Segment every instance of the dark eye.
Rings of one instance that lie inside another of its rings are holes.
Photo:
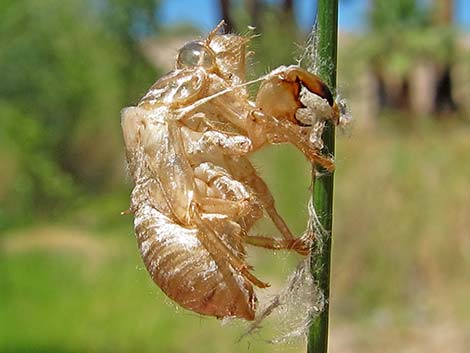
[[[177,57],[177,68],[181,69],[187,67],[201,66],[208,69],[215,66],[215,57],[214,53],[200,42],[190,42],[184,46],[180,49]]]

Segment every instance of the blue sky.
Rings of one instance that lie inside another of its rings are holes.
[[[220,18],[218,7],[218,0],[163,0],[160,15],[161,20],[165,23],[171,23],[183,21],[189,22],[206,31],[210,30],[219,22]],[[339,17],[340,29],[347,31],[359,31],[365,27],[365,16],[367,11],[369,0],[345,0],[340,2]],[[295,10],[296,16],[299,23],[306,31],[312,26],[312,14],[315,10],[316,6],[316,0],[297,0]],[[465,30],[466,32],[470,32],[470,0],[455,0],[455,16],[458,26]],[[275,0],[270,0],[270,2],[280,2]]]

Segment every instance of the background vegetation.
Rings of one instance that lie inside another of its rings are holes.
[[[144,270],[137,251],[130,218],[118,214],[127,207],[131,185],[127,182],[119,122],[119,109],[134,104],[156,78],[168,69],[157,65],[141,46],[151,39],[193,37],[195,30],[186,26],[164,27],[159,23],[157,0],[67,0],[0,0],[0,166],[0,352],[230,352],[305,351],[301,343],[275,348],[256,336],[248,341],[236,342],[244,328],[236,324],[221,327],[219,322],[179,310],[160,293]],[[460,72],[468,74],[468,53],[457,45],[462,35],[452,26],[452,16],[445,16],[452,1],[436,1],[425,7],[412,0],[371,2],[368,31],[360,36],[342,36],[339,46],[339,92],[347,97],[356,122],[351,130],[338,137],[333,262],[331,352],[462,352],[470,350],[470,263],[467,251],[470,245],[470,152],[468,94],[467,86],[458,86]],[[293,17],[293,0],[276,3],[258,1],[236,2],[220,1],[221,14],[236,31],[244,32],[247,24],[256,24],[263,35],[253,41],[256,59],[252,64],[253,76],[281,64],[295,63],[296,45],[305,40]],[[275,193],[278,208],[297,234],[303,231],[310,178],[308,164],[294,149],[285,146],[269,148],[253,158]],[[281,284],[296,258],[253,251],[249,256],[258,273],[275,286]],[[426,58],[435,78],[427,111],[413,104],[416,79],[414,71]],[[259,231],[271,231],[269,225],[261,223]]]

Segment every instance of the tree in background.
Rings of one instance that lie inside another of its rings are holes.
[[[437,112],[445,112],[457,110],[457,106],[452,96],[452,80],[451,73],[453,57],[455,54],[454,43],[450,43],[450,48],[449,58],[443,63],[436,68],[438,78],[434,102],[434,110]],[[434,25],[438,28],[444,31],[448,30],[453,24],[454,2],[453,0],[435,0],[434,13]]]
[[[273,11],[278,13],[279,19],[283,25],[290,25],[295,24],[294,11],[293,12],[294,4],[294,0],[283,0],[279,5],[269,5],[261,0],[244,0],[242,7],[237,1],[237,10],[238,14],[243,12],[248,15],[249,21],[249,25],[255,27],[259,33],[263,32],[262,25],[263,20],[262,18],[266,12]],[[234,7],[230,0],[219,0],[219,6],[221,14],[221,18],[226,22],[226,28],[228,32],[233,32],[236,28],[232,15]],[[246,16],[240,15],[245,18],[246,21]]]
[[[435,0],[434,8],[427,7],[415,0],[399,0],[395,1],[381,0],[374,0],[369,15],[369,24],[370,30],[361,45],[363,49],[361,55],[367,58],[377,83],[377,94],[381,107],[402,110],[412,110],[410,98],[414,70],[420,65],[431,66],[432,76],[437,78],[431,83],[432,105],[428,112],[437,113],[456,110],[456,106],[452,98],[451,66],[455,52],[454,47],[454,34],[452,30],[452,1],[446,0]]]
[[[154,32],[157,27],[155,18],[158,2],[151,0],[64,1],[56,0],[3,0],[0,4],[0,69],[3,75],[0,90],[0,162],[7,168],[0,181],[0,203],[9,207],[0,207],[0,225],[6,226],[17,218],[23,223],[38,213],[46,213],[73,203],[82,196],[104,190],[122,178],[122,150],[119,123],[119,109],[133,102],[155,78],[155,73],[137,49],[139,37]]]
[[[232,13],[230,4],[230,0],[219,0],[221,14],[221,18],[224,19],[225,23],[226,29],[229,33],[234,31],[234,26],[232,18]]]

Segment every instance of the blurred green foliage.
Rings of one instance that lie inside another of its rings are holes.
[[[454,45],[455,32],[450,22],[447,26],[437,26],[433,23],[434,9],[431,1],[425,4],[416,0],[399,0],[395,1],[381,0],[373,0],[373,6],[369,8],[368,20],[369,30],[368,35],[361,40],[359,44],[358,56],[377,66],[381,70],[394,76],[403,77],[409,73],[420,60],[432,60],[436,63],[444,64],[449,62],[455,54],[453,49]],[[358,62],[358,58],[352,61]]]
[[[119,123],[119,109],[134,101],[157,76],[138,48],[139,35],[156,30],[155,13],[158,3],[152,0],[131,1],[115,0],[96,2],[76,0],[46,0],[39,2],[32,0],[2,0],[0,4],[0,70],[3,74],[0,90],[0,157],[7,170],[0,184],[0,214],[0,229],[17,222],[26,223],[36,216],[72,205],[76,199],[91,193],[102,192],[122,179],[122,164],[121,143]]]

